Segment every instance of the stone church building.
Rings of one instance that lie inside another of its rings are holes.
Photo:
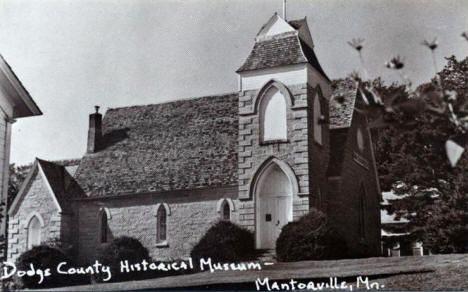
[[[178,259],[188,257],[192,248],[211,225],[218,220],[230,220],[253,231],[257,249],[272,249],[283,226],[307,213],[311,207],[325,211],[352,251],[374,257],[380,254],[380,193],[371,139],[365,116],[359,109],[358,91],[353,81],[346,80],[333,85],[319,63],[306,19],[287,22],[275,13],[256,36],[252,51],[237,72],[239,77],[239,92],[174,101],[167,103],[109,109],[103,117],[98,111],[90,115],[87,151],[77,165],[64,165],[37,159],[18,195],[9,210],[8,256],[11,261],[30,247],[52,239],[71,245],[77,257],[84,262],[92,262],[97,248],[116,237],[125,235],[138,238],[156,259]]]

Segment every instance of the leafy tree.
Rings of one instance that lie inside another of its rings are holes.
[[[393,200],[391,210],[399,217],[403,217],[409,220],[413,236],[421,240],[434,253],[466,252],[468,247],[468,234],[466,195],[468,191],[468,177],[466,171],[468,160],[465,154],[455,166],[451,166],[446,155],[446,141],[453,140],[464,146],[467,134],[460,131],[444,111],[439,114],[429,111],[405,111],[392,112],[386,117],[387,127],[379,129],[375,139],[376,157],[383,190],[392,190],[401,196],[400,200]],[[468,100],[468,58],[459,62],[452,56],[443,70],[429,83],[419,86],[416,92],[426,101],[425,107],[440,107],[435,93],[441,85],[444,92],[455,91],[457,97],[453,102],[456,114],[463,114]],[[416,98],[406,92],[405,88],[397,85],[386,86],[380,82],[374,82],[375,87],[384,100],[398,98],[406,102]]]
[[[8,196],[8,205],[10,205],[16,196],[20,189],[22,184],[26,178],[27,175],[32,166],[31,164],[20,166],[15,166],[15,164],[10,164],[9,171],[9,175]]]

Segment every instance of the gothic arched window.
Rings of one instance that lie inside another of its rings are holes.
[[[27,239],[27,248],[30,249],[34,246],[39,245],[40,245],[41,241],[41,223],[38,217],[37,216],[33,216],[29,222],[27,229],[28,230]]]
[[[166,209],[163,204],[161,204],[157,212],[157,232],[156,234],[157,238],[157,242],[162,242],[166,241],[166,236],[167,228],[166,230],[167,214]]]
[[[225,220],[229,221],[230,219],[230,212],[231,212],[229,204],[226,200],[224,200],[222,208],[222,219]]]
[[[262,140],[263,142],[272,141],[282,141],[287,140],[287,104],[285,98],[278,88],[272,86],[263,94],[261,101],[260,109]]]
[[[101,212],[100,225],[100,242],[102,243],[106,243],[108,240],[108,220],[107,213],[104,211]]]
[[[314,137],[315,141],[321,145],[322,145],[322,123],[321,119],[322,115],[321,106],[319,96],[317,93],[314,99],[313,113],[314,131]]]

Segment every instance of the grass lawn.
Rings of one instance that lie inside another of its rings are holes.
[[[385,290],[455,290],[459,291],[468,290],[468,257],[460,257],[460,261],[454,259],[452,264],[440,266],[436,266],[433,272],[399,275],[391,276],[377,281],[385,285]]]
[[[291,279],[307,281],[325,280],[330,277],[337,277],[353,283],[357,276],[369,276],[372,280],[384,285],[384,290],[468,290],[468,254],[458,254],[456,255],[441,255],[418,257],[384,258],[375,258],[331,261],[308,261],[289,263],[279,263],[266,267],[260,271],[235,271],[210,273],[210,272],[129,282],[99,284],[62,288],[57,290],[90,291],[143,290],[173,289],[178,290],[199,289],[234,290],[256,290],[255,282],[256,278],[267,278],[281,282],[287,282]]]

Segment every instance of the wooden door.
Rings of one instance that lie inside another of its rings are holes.
[[[289,214],[291,210],[290,207],[290,196],[265,196],[260,203],[259,218],[260,222],[259,226],[260,228],[259,232],[260,234],[259,243],[257,247],[261,249],[274,249],[276,245],[276,241],[280,234],[282,227],[290,221]]]

